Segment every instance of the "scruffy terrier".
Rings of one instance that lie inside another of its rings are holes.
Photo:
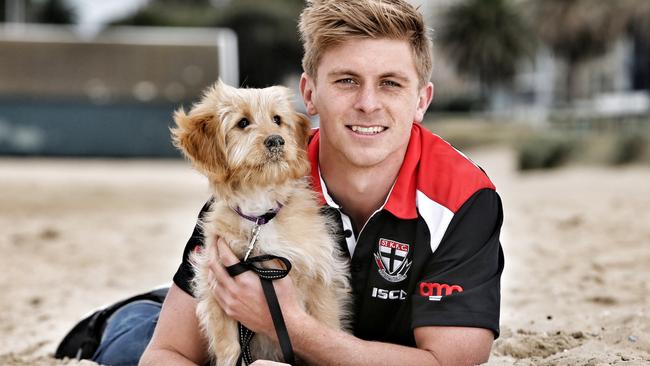
[[[212,295],[208,278],[208,255],[217,251],[204,250],[215,245],[217,236],[224,238],[238,258],[243,259],[248,249],[255,224],[250,218],[277,211],[277,215],[266,224],[259,226],[259,235],[250,255],[271,254],[289,259],[293,267],[289,274],[293,281],[300,302],[307,312],[325,324],[338,329],[344,326],[349,290],[346,264],[339,255],[331,224],[327,218],[320,214],[316,198],[308,183],[310,165],[305,153],[310,131],[309,118],[294,111],[288,89],[277,86],[261,89],[236,89],[219,81],[206,91],[201,101],[193,106],[188,115],[180,108],[174,116],[177,127],[172,130],[173,141],[200,172],[208,178],[214,201],[202,224],[205,241],[205,249],[194,254],[195,278],[193,284],[194,294],[198,300],[197,315],[203,331],[209,343],[209,352],[218,365],[235,365],[240,352],[237,322],[224,313]],[[262,335],[256,335],[251,345],[251,352],[255,359],[283,360],[278,345]]]

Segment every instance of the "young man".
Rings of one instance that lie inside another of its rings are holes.
[[[433,97],[433,86],[429,81],[431,70],[431,43],[420,13],[403,0],[313,0],[301,14],[300,29],[305,49],[300,90],[309,114],[320,116],[320,127],[309,144],[314,188],[341,220],[342,231],[346,234],[341,244],[349,256],[354,303],[353,335],[327,328],[305,313],[295,301],[293,284],[288,277],[274,282],[295,353],[310,363],[332,365],[473,365],[487,361],[494,337],[498,334],[499,308],[499,281],[504,262],[498,236],[503,216],[500,200],[491,182],[477,166],[419,124]],[[142,365],[179,364],[204,364],[207,360],[206,346],[195,317],[195,302],[188,285],[192,275],[186,255],[203,241],[198,228],[186,247],[185,257],[163,306],[153,337],[141,360]],[[223,268],[239,261],[222,241],[211,267],[215,284],[214,295],[227,313],[253,331],[275,338],[275,331],[258,278],[250,271],[232,279]]]

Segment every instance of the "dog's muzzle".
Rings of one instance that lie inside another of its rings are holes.
[[[269,151],[278,150],[276,149],[281,149],[282,147],[285,143],[284,139],[279,135],[271,135],[266,138],[264,142],[265,145]]]
[[[284,151],[283,147],[286,141],[279,135],[269,135],[264,141],[264,145],[266,146],[268,153],[268,157],[273,161],[280,161],[284,155]]]

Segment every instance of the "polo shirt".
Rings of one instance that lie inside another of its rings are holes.
[[[340,229],[339,244],[350,265],[350,281],[353,299],[353,312],[352,333],[361,339],[415,346],[413,328],[425,326],[460,326],[485,328],[493,331],[496,338],[499,334],[500,278],[505,263],[499,237],[503,217],[501,201],[491,181],[478,166],[442,139],[415,122],[412,128],[406,155],[395,182],[383,206],[374,212],[359,232],[354,232],[352,223],[344,209],[331,198],[318,170],[319,130],[315,130],[308,147],[312,185],[319,197],[324,211],[336,218]],[[175,284],[190,295],[190,284],[193,273],[188,258],[189,253],[204,243],[198,223],[185,248],[182,262],[174,277]],[[201,209],[200,218],[209,207],[209,202]]]

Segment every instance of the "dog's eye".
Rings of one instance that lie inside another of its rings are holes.
[[[246,127],[250,124],[249,120],[247,118],[243,118],[238,122],[237,126],[242,129],[244,129]]]
[[[278,125],[282,124],[281,123],[281,117],[277,115],[276,115],[274,116],[273,117],[273,122],[277,124]]]

